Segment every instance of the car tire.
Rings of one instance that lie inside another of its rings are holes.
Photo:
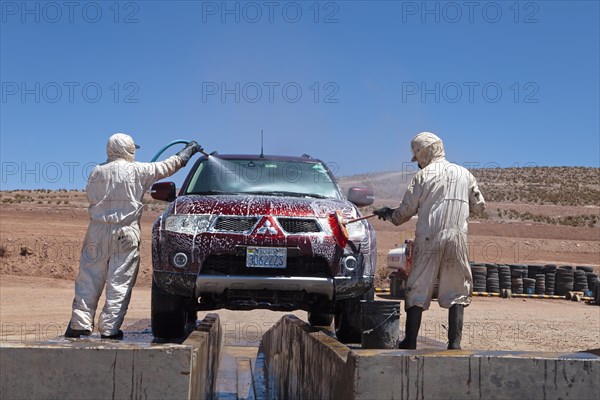
[[[310,312],[309,310],[308,315],[308,322],[313,326],[324,326],[329,327],[332,323],[334,318],[334,314],[315,312]]]
[[[336,302],[335,311],[335,331],[337,339],[343,343],[361,343],[361,331],[362,325],[360,305],[360,300],[365,300],[374,301],[374,288],[371,288],[367,293],[359,297],[344,300]]]
[[[155,338],[170,340],[185,337],[187,317],[184,306],[184,297],[175,295],[162,290],[153,279],[151,294],[151,323],[152,333]]]

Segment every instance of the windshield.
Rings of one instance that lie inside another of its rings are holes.
[[[221,159],[211,156],[199,164],[192,177],[186,189],[186,194],[260,194],[282,196],[328,198],[341,198],[337,186],[323,164],[317,161],[290,161],[235,159]]]

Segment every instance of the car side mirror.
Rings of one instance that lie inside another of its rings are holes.
[[[374,194],[372,190],[365,187],[351,187],[348,192],[347,199],[358,207],[364,207],[373,204],[374,200]]]
[[[176,185],[172,182],[160,182],[154,184],[151,188],[150,194],[153,199],[164,201],[171,202],[176,199]]]

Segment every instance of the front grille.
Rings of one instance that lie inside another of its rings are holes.
[[[214,230],[233,232],[245,232],[253,228],[259,219],[255,217],[218,217],[218,218],[214,226]]]
[[[294,234],[297,233],[305,233],[320,232],[320,228],[315,219],[288,218],[278,218],[278,221],[286,232]]]
[[[287,268],[252,268],[246,267],[246,261],[245,256],[225,255],[212,255],[207,258],[202,267],[200,272],[201,274],[224,275],[272,276],[293,276],[316,277],[331,277],[331,272],[326,259],[319,257],[288,257],[287,262]]]

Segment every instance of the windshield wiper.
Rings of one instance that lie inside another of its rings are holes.
[[[302,197],[309,197],[322,199],[326,199],[330,197],[328,197],[320,194],[306,193],[287,191],[254,191],[250,192],[243,192],[246,194],[266,195],[279,196]]]

